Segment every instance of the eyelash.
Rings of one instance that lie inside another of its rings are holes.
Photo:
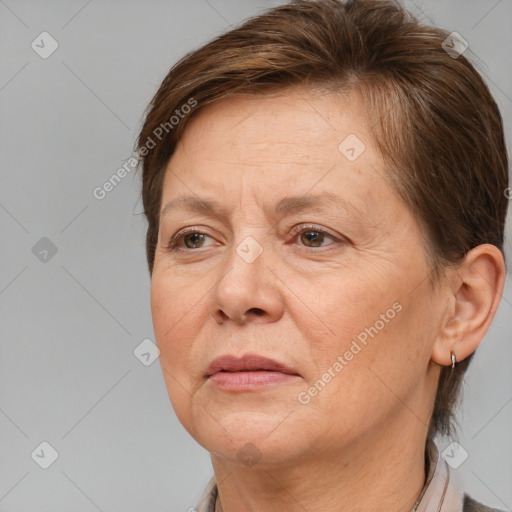
[[[195,249],[178,247],[178,246],[188,234],[199,234],[209,236],[205,233],[201,232],[197,227],[191,227],[185,228],[173,236],[166,247],[167,251],[182,251],[184,252],[201,250],[201,247]],[[308,231],[322,234],[330,238],[336,242],[343,243],[344,241],[328,233],[327,231],[320,229],[314,225],[301,225],[291,230],[294,237],[294,240],[301,234]],[[322,247],[313,247],[301,246],[302,248],[311,250],[312,251],[318,251],[322,249]]]

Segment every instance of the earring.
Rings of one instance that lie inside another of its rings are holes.
[[[454,369],[456,364],[457,364],[456,357],[454,353],[455,352],[451,352],[451,359],[452,363],[451,368]]]

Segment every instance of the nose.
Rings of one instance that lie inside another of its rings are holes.
[[[220,270],[219,277],[214,286],[210,304],[211,314],[217,323],[221,324],[231,320],[241,326],[247,322],[262,323],[276,322],[283,314],[284,306],[279,277],[267,264],[271,264],[271,255],[252,237],[248,237],[234,248]]]

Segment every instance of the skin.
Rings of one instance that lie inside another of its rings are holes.
[[[161,208],[181,194],[216,200],[226,209],[225,216],[174,208],[162,214],[151,285],[151,304],[154,328],[169,398],[182,425],[210,454],[219,489],[220,511],[408,511],[425,485],[424,447],[441,365],[451,365],[450,350],[460,362],[477,348],[493,319],[504,285],[504,260],[498,248],[485,244],[469,252],[463,266],[449,270],[438,287],[432,286],[418,221],[386,182],[384,160],[376,148],[361,98],[355,93],[343,96],[298,88],[270,96],[242,95],[218,101],[202,109],[189,123],[166,169]],[[299,375],[287,382],[255,391],[233,392],[217,389],[205,376],[206,369],[214,358],[226,354],[242,355],[251,351],[293,366]],[[298,400],[349,349],[359,333],[372,326],[397,302],[402,308],[349,362],[306,405]],[[341,204],[274,215],[273,208],[285,195],[310,196],[328,191],[355,205],[363,215],[352,216]],[[355,161],[349,161],[337,148],[349,134],[354,134],[367,146]],[[236,250],[249,235],[259,243],[263,252],[250,264]],[[169,240],[187,225],[205,237],[189,234],[170,251]],[[313,242],[305,235],[325,231]],[[300,233],[291,228],[314,224]]]

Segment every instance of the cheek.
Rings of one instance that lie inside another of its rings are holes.
[[[153,325],[157,345],[160,350],[160,359],[165,368],[178,377],[186,374],[188,357],[192,341],[195,335],[194,328],[198,328],[199,322],[193,318],[198,309],[193,308],[198,299],[187,292],[188,288],[170,274],[166,275],[156,270],[152,277],[150,294]]]
[[[161,329],[171,337],[175,330],[180,328],[180,320],[185,319],[189,313],[193,310],[194,304],[201,298],[200,289],[201,285],[195,280],[194,284],[187,279],[161,264],[155,263],[155,268],[152,275],[150,293],[152,317],[155,328],[158,328],[161,335]]]
[[[154,272],[151,283],[150,294],[151,310],[153,325],[158,346],[162,350],[164,343],[164,339],[166,336],[166,332],[175,322],[175,317],[174,302],[171,298],[174,294],[172,289],[165,280],[160,277],[159,274]]]
[[[195,330],[200,323],[193,319],[194,305],[197,301],[187,295],[177,281],[169,276],[163,276],[157,269],[152,276],[150,296],[152,317],[156,343],[160,351],[159,361],[170,401],[174,411],[179,420],[190,434],[195,435],[190,429],[192,424],[191,419],[193,383],[189,369],[193,340],[196,336]]]
[[[329,394],[336,401],[348,404],[355,400],[360,409],[371,408],[379,402],[383,405],[396,400],[396,395],[406,397],[419,382],[427,368],[430,357],[430,347],[436,335],[427,314],[424,310],[429,299],[428,290],[420,288],[412,296],[399,281],[384,280],[379,288],[375,280],[370,283],[357,277],[343,281],[342,286],[324,288],[329,291],[323,294],[316,305],[328,332],[327,336],[310,338],[309,353],[311,363],[307,377],[308,385],[313,386],[323,376],[332,383],[327,384],[331,392],[322,393],[326,399]],[[324,373],[329,372],[337,376],[333,379]],[[302,318],[310,318],[315,315],[308,314]],[[374,397],[380,397],[379,401],[375,402]]]
[[[356,276],[346,278],[340,277],[339,284],[326,283],[321,292],[316,295],[320,297],[315,306],[314,311],[318,310],[318,315],[328,331],[327,337],[331,340],[329,344],[334,352],[341,353],[348,349],[352,340],[357,338],[360,333],[364,342],[365,329],[370,328],[380,319],[380,315],[392,307],[394,301],[393,294],[379,289],[374,285],[370,286],[367,280]],[[391,310],[390,317],[395,311]]]

